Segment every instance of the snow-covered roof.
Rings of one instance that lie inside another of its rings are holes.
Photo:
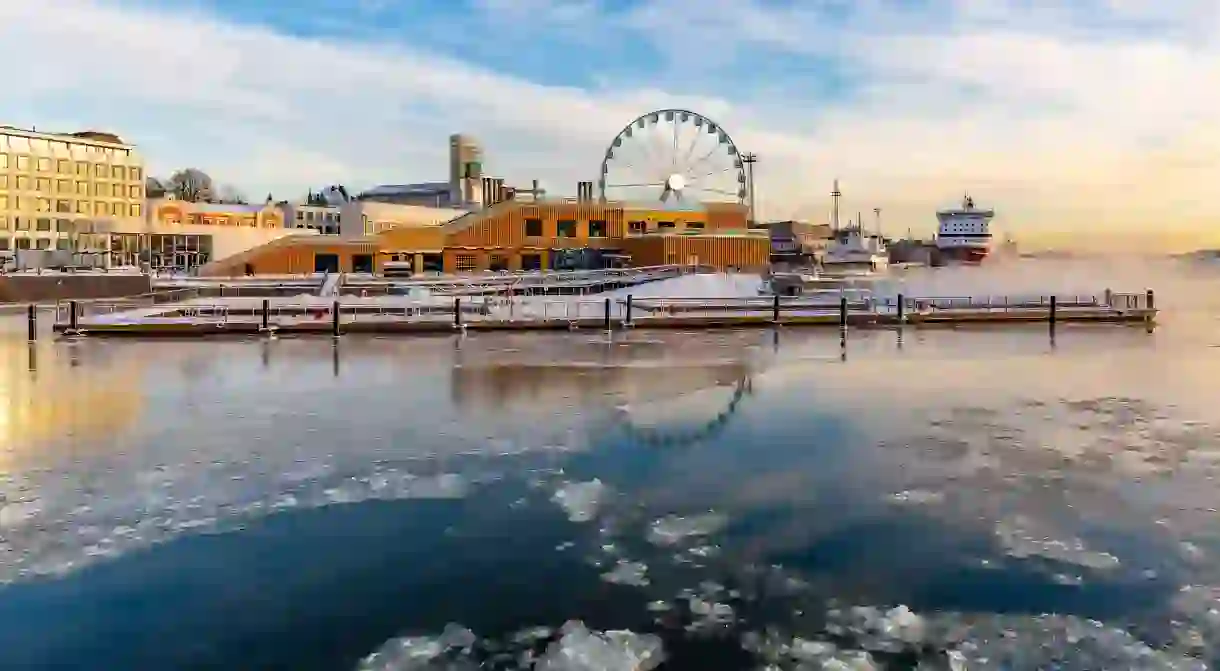
[[[448,193],[451,187],[448,182],[427,182],[420,183],[397,185],[379,185],[364,191],[359,196],[364,197],[408,196],[413,195],[427,196]]]

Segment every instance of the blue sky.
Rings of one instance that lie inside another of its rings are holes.
[[[1098,239],[1098,232],[1163,230],[1210,231],[1220,211],[1211,189],[1219,180],[1220,132],[1213,121],[1220,104],[1220,4],[1212,0],[1071,0],[806,0],[798,3],[779,0],[305,0],[292,3],[226,0],[58,0],[53,3],[0,3],[0,39],[14,53],[40,54],[9,74],[9,87],[24,94],[0,98],[0,123],[49,129],[91,127],[113,130],[141,147],[154,174],[195,165],[249,193],[291,197],[323,184],[341,182],[353,187],[444,178],[447,134],[467,131],[484,141],[487,169],[516,183],[539,178],[556,193],[572,193],[578,180],[595,178],[604,149],[624,123],[654,108],[690,108],[720,122],[744,151],[758,152],[758,200],[762,216],[825,218],[830,180],[841,177],[848,210],[882,207],[891,226],[926,231],[933,223],[932,211],[969,190],[1001,213],[996,223],[1016,235]]]

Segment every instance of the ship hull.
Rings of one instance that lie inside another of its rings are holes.
[[[940,247],[939,250],[941,257],[946,263],[975,265],[983,263],[990,256],[990,249],[986,247],[962,246],[955,246],[953,247]]]

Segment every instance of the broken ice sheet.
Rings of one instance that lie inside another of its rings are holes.
[[[650,671],[660,665],[664,658],[663,646],[659,637],[649,634],[639,634],[629,631],[607,631],[603,633],[592,631],[579,621],[570,621],[561,630],[561,638],[550,645],[534,667],[535,671]]]
[[[571,522],[587,522],[592,520],[596,515],[607,494],[607,487],[597,478],[587,482],[566,483],[555,492],[552,498],[565,512]]]
[[[613,569],[603,574],[602,579],[609,583],[643,587],[649,585],[649,580],[647,576],[647,567],[644,563],[619,560]]]
[[[727,523],[727,519],[723,514],[709,513],[685,517],[676,515],[672,515],[661,518],[653,522],[648,533],[648,540],[655,545],[666,546],[676,545],[689,538],[711,535],[721,530]]]

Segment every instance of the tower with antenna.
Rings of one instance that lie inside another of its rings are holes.
[[[839,237],[840,230],[839,215],[839,200],[842,195],[839,188],[839,180],[836,178],[833,183],[832,193],[831,191],[832,203],[831,222],[833,234],[836,239]]]
[[[748,224],[752,225],[756,223],[754,175],[754,166],[758,159],[756,154],[752,152],[747,152],[740,156],[741,161],[745,166],[747,171],[748,201]]]
[[[873,210],[875,217],[875,234],[879,237],[883,237],[882,233],[881,220],[881,211],[882,211],[880,207],[874,207]]]

